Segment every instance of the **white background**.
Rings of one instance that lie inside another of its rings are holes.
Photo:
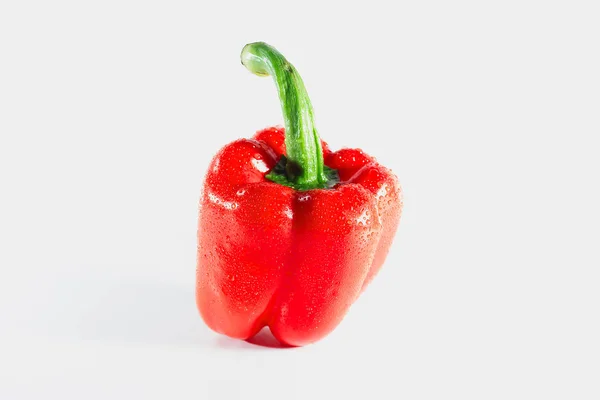
[[[600,12],[596,1],[445,1],[337,3],[321,1],[272,2],[134,1],[47,1],[3,0],[0,7],[0,399],[309,399],[313,398],[494,399],[596,399],[600,398],[599,257]],[[397,173],[405,191],[405,210],[397,238],[384,269],[335,332],[319,343],[304,348],[275,350],[211,333],[197,314],[194,298],[197,203],[203,176],[212,155],[224,144],[282,120],[273,82],[253,76],[239,64],[242,45],[259,39],[276,46],[297,66],[311,95],[321,136],[333,147],[361,147]]]

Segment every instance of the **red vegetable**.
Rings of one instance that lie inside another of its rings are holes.
[[[337,326],[352,304],[382,266],[392,242],[400,217],[402,205],[400,185],[392,173],[360,150],[347,148],[333,153],[320,140],[313,123],[311,104],[301,79],[294,67],[276,50],[263,42],[246,45],[242,53],[242,63],[256,75],[273,75],[279,91],[286,128],[270,128],[257,133],[253,139],[240,139],[224,147],[214,158],[206,176],[201,201],[198,234],[197,303],[201,315],[211,329],[234,338],[248,339],[267,325],[280,343],[297,346],[305,345],[323,338]]]

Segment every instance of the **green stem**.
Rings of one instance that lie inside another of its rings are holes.
[[[276,173],[272,173],[266,176],[273,181],[304,190],[327,187],[332,185],[332,175],[330,170],[324,166],[321,142],[314,124],[313,109],[301,77],[293,65],[286,60],[284,56],[271,46],[263,42],[249,43],[243,49],[241,55],[241,62],[250,71],[259,76],[273,76],[275,83],[277,87],[285,123],[285,139],[287,158],[285,169],[278,177]]]

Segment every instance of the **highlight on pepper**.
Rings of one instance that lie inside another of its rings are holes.
[[[250,339],[266,326],[276,339],[284,345],[301,346],[320,340],[334,329],[383,265],[398,227],[402,209],[402,190],[395,175],[360,149],[344,149],[334,152],[321,140],[314,124],[313,109],[302,79],[292,64],[272,46],[262,42],[247,44],[241,52],[242,65],[257,76],[272,76],[278,91],[285,127],[274,127],[261,130],[250,139],[239,139],[223,147],[212,160],[206,175],[201,196],[198,229],[196,300],[200,314],[210,329],[233,338]]]

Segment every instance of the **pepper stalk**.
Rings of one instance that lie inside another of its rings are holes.
[[[241,62],[249,71],[259,76],[272,76],[277,88],[285,124],[285,141],[287,157],[283,156],[273,170],[265,176],[274,182],[300,190],[306,190],[331,187],[339,181],[337,171],[331,169],[324,165],[323,154],[320,138],[315,127],[312,104],[300,75],[292,64],[280,53],[273,47],[263,42],[256,42],[245,45],[241,54]]]

